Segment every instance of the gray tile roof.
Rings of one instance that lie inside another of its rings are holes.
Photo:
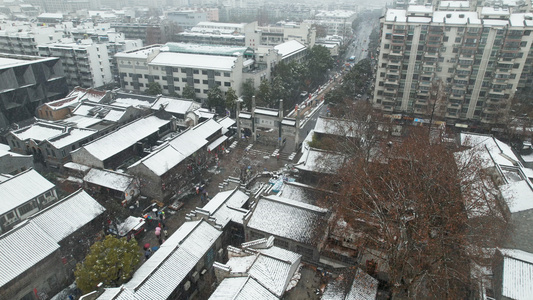
[[[293,240],[301,243],[313,245],[318,245],[324,236],[329,215],[328,211],[319,207],[275,196],[269,196],[259,199],[247,225],[249,228],[258,230],[273,235]]]

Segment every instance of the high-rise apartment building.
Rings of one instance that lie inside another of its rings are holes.
[[[509,101],[519,89],[525,87],[531,80],[530,72],[533,55],[531,51],[533,23],[532,14],[518,13],[511,13],[507,10],[487,7],[481,8],[477,12],[467,11],[435,11],[429,6],[409,6],[407,10],[389,9],[381,20],[381,39],[373,100],[374,106],[386,112],[403,113],[415,116],[427,116],[433,114],[452,123],[463,121],[468,122],[491,124],[502,122],[502,114],[509,108]]]
[[[107,45],[103,43],[94,43],[92,39],[87,39],[69,43],[53,43],[38,46],[39,55],[46,57],[59,57],[62,63],[68,86],[72,89],[77,86],[85,88],[99,87],[113,82],[110,60],[108,53]]]

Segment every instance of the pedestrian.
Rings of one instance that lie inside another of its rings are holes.
[[[140,207],[139,200],[137,199],[135,203],[137,209]]]
[[[160,246],[161,244],[162,246],[163,241],[161,237],[159,237],[158,241]]]
[[[209,201],[208,193],[206,190],[205,195],[206,201]]]
[[[159,238],[161,233],[161,227],[156,227],[155,232],[156,237]]]
[[[148,260],[150,257],[152,253],[150,248],[146,250],[144,254],[145,255],[145,259]]]
[[[168,230],[166,229],[164,229],[164,234],[165,240],[168,236]]]

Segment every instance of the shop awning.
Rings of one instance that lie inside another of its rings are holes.
[[[226,140],[228,139],[228,137],[224,135],[214,141],[210,144],[208,145],[207,150],[210,151],[211,151],[217,147],[221,144]]]

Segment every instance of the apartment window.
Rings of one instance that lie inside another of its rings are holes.
[[[148,77],[150,76],[145,74],[144,77],[146,79],[150,78]]]
[[[173,77],[174,82],[179,82],[179,78],[175,77]]]
[[[199,74],[199,70],[193,70],[193,74]]]
[[[214,75],[217,76],[221,76],[221,72],[216,71],[215,73],[214,71]]]
[[[168,85],[163,85],[163,89],[168,90]]]
[[[200,93],[201,92],[200,89],[195,89],[195,91],[194,89],[195,93]]]
[[[230,82],[224,82],[224,86],[229,87],[231,86]]]
[[[204,94],[208,94],[208,90],[206,89],[204,89],[203,92]]]
[[[173,66],[172,71],[177,73],[178,71],[179,73],[179,68],[174,67]]]
[[[448,42],[449,38],[448,36],[444,36],[443,38],[443,42]]]
[[[385,44],[384,47],[385,49],[389,49],[390,48],[390,44]]]
[[[174,88],[176,91],[180,91],[180,87],[176,87],[176,85]]]
[[[181,72],[183,73],[187,73],[186,69],[183,69],[182,67]]]
[[[224,72],[224,77],[230,77],[230,73],[228,72]]]
[[[221,86],[221,84],[222,86],[221,81],[215,81],[215,85],[217,86]]]
[[[162,80],[164,81],[167,81],[167,76],[162,76]]]
[[[187,78],[182,78],[182,82],[187,82]]]
[[[202,83],[204,84],[208,84],[208,80],[203,80]]]
[[[139,87],[144,87],[144,84],[143,83],[139,83]]]
[[[202,74],[205,75],[207,75],[208,71],[207,73],[207,70],[202,70]]]
[[[456,37],[455,39],[455,43],[460,43],[462,39],[461,37]]]
[[[199,79],[194,79],[193,81],[195,84],[199,84],[200,82],[200,80]]]
[[[388,24],[387,27],[387,29],[392,29],[392,25],[390,24]]]
[[[155,76],[154,77],[155,80],[159,80],[160,78],[161,77],[157,75]]]

